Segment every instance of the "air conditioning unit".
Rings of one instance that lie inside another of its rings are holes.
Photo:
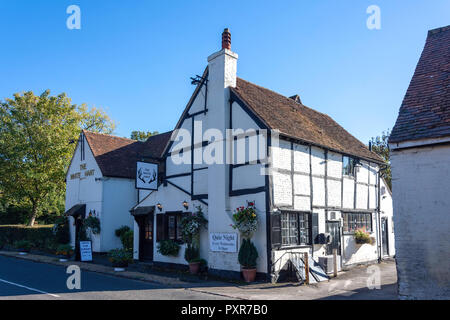
[[[334,264],[333,257],[332,255],[328,255],[326,256],[318,257],[318,262],[319,264],[326,273],[329,274],[334,272]],[[337,270],[338,272],[341,271],[341,260],[340,262],[341,256],[338,255],[337,258]]]

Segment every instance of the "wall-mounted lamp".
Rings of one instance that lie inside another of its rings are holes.
[[[183,204],[183,207],[187,210],[189,207],[189,205],[187,201],[185,201],[187,200],[183,201],[182,206]]]
[[[159,203],[155,206],[160,210],[158,211],[162,211],[162,207],[163,208],[161,204]]]

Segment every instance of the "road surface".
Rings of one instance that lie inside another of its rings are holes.
[[[68,299],[73,300],[86,299],[90,300],[97,299],[147,299],[154,300],[158,299],[181,300],[216,299],[226,299],[225,297],[206,293],[193,291],[189,289],[179,288],[171,288],[165,285],[133,280],[86,271],[81,270],[81,289],[68,289],[66,284],[67,280],[70,275],[66,273],[66,268],[61,266],[39,263],[8,257],[0,256],[0,300],[9,299]]]

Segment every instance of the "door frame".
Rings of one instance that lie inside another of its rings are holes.
[[[155,228],[154,213],[149,213],[149,214],[136,217],[136,221],[138,225],[139,229],[139,261],[145,261],[152,262],[154,259],[154,234]],[[152,249],[152,253],[151,257],[144,257],[144,248],[145,234],[144,229],[145,231],[145,227],[144,225],[147,218],[151,219],[152,223],[152,239],[151,243]]]

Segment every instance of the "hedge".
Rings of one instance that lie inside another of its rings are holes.
[[[36,248],[46,250],[53,250],[56,245],[56,240],[55,236],[53,232],[53,225],[40,225],[32,227],[21,225],[0,225],[0,248],[2,248],[6,245],[11,246],[17,241],[26,240],[32,243],[33,248]]]

